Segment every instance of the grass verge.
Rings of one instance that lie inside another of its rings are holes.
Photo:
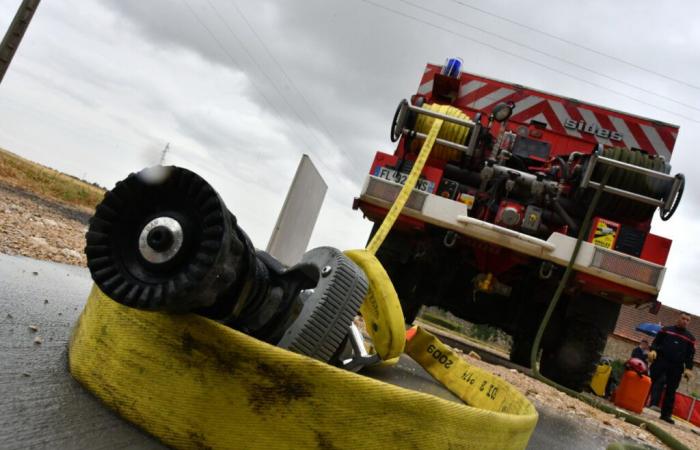
[[[99,186],[91,184],[77,178],[43,166],[20,157],[4,149],[0,149],[0,179],[16,187],[26,190],[42,197],[46,197],[75,206],[93,209],[103,198],[105,190]]]

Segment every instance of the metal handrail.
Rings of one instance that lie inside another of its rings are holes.
[[[462,151],[469,154],[469,147],[446,140],[445,139],[437,138],[434,143],[437,144]],[[402,134],[417,139],[424,140],[428,137],[426,134],[418,132],[405,128],[402,130]]]
[[[412,105],[406,101],[406,103],[402,103],[402,105],[405,105],[407,110],[419,114],[427,115],[427,116],[439,119],[459,125],[471,128],[475,127],[475,123],[469,120],[470,121],[463,120],[453,116],[430,110],[417,106]]]

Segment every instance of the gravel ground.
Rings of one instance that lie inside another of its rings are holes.
[[[612,431],[616,431],[621,437],[626,437],[647,445],[659,448],[667,448],[655,436],[636,426],[625,422],[599,410],[577,399],[571,397],[529,376],[529,370],[508,361],[508,354],[493,349],[479,344],[470,338],[463,339],[455,336],[449,331],[440,328],[428,323],[418,322],[416,324],[435,334],[448,336],[455,340],[468,343],[468,347],[472,348],[490,362],[504,360],[503,365],[493,364],[486,361],[477,360],[466,355],[458,348],[452,349],[466,358],[469,362],[496,374],[515,386],[533,402],[538,409],[553,409],[563,416],[578,420],[590,421],[600,427]],[[659,413],[645,408],[641,414],[645,420],[655,423],[692,449],[700,449],[700,429],[694,425],[676,419],[676,424],[673,426],[659,420]],[[612,403],[589,394],[599,401],[613,407]],[[527,374],[520,371],[520,369],[527,370]]]
[[[490,364],[471,357],[466,356],[469,363],[491,372],[504,379],[514,386],[535,404],[537,408],[545,406],[556,409],[562,416],[567,416],[574,419],[597,422],[598,426],[619,432],[621,436],[634,437],[643,442],[660,448],[664,448],[663,444],[652,435],[637,427],[598,410],[592,407],[526,375],[516,370]]]
[[[11,255],[20,255],[45,260],[82,266],[86,266],[86,259],[83,252],[88,220],[91,215],[91,211],[40,197],[0,180],[0,252]]]
[[[19,255],[45,260],[81,266],[85,266],[86,261],[83,251],[85,243],[84,237],[92,211],[41,198],[18,187],[9,184],[0,179],[0,253]],[[657,438],[640,428],[596,409],[516,370],[489,363],[464,355],[471,363],[496,374],[512,384],[530,399],[537,408],[556,409],[562,416],[577,420],[590,421],[602,429],[607,429],[619,434],[621,438],[632,439],[651,448],[667,448]],[[678,423],[672,426],[658,420],[656,413],[645,410],[645,418],[654,421],[690,448],[700,449],[700,436],[693,431],[693,425]]]

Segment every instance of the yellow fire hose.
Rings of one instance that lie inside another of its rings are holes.
[[[386,219],[366,249],[346,252],[366,273],[371,286],[361,310],[376,351],[383,360],[394,360],[404,351],[466,403],[461,404],[390,385],[272,346],[211,320],[193,314],[179,315],[144,311],[119,305],[94,287],[73,333],[69,347],[69,368],[74,377],[116,413],[175,448],[289,449],[323,448],[524,449],[538,420],[535,408],[520,392],[499,377],[468,364],[432,335],[417,327],[406,333],[400,304],[390,279],[374,255],[409,197],[444,121],[435,119],[408,179]],[[439,106],[440,111],[454,115],[462,112],[446,106]]]

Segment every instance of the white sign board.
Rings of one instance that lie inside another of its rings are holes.
[[[315,224],[327,190],[327,186],[320,174],[308,156],[303,155],[291,185],[267,247],[266,251],[283,263],[288,266],[298,263],[306,250]]]

